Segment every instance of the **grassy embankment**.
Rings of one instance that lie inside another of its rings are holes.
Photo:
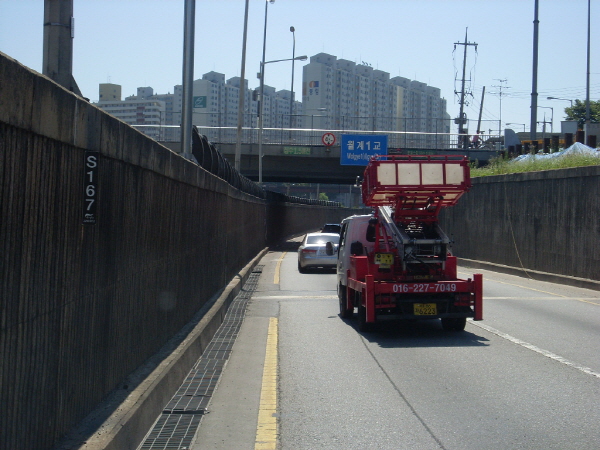
[[[568,168],[595,165],[600,165],[600,157],[596,157],[588,155],[569,155],[557,158],[541,159],[537,158],[525,161],[514,162],[511,160],[500,157],[490,160],[487,166],[479,168],[471,168],[471,177],[479,177],[523,172],[527,172]]]

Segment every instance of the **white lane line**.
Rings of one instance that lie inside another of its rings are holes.
[[[566,298],[548,297],[496,297],[484,296],[484,300],[513,300],[526,301],[533,300],[556,301],[564,301]],[[572,297],[567,300],[573,300],[587,303],[595,305],[600,307],[600,299],[594,297],[586,298],[576,298]]]
[[[600,378],[600,373],[596,372],[590,368],[577,364],[551,352],[540,348],[532,344],[526,342],[507,334],[487,325],[485,325],[479,322],[470,321],[471,324],[481,328],[502,338],[528,349],[538,353],[544,356],[576,369],[584,373],[595,377]]]
[[[485,301],[486,300],[553,300],[564,301],[564,298],[554,297],[526,297],[522,296],[518,297],[494,297],[484,296]]]
[[[314,295],[276,295],[278,296],[272,295],[274,296],[252,296],[252,300],[258,300],[281,299],[300,299],[304,298],[319,299],[338,299],[337,295],[322,295],[318,296]]]

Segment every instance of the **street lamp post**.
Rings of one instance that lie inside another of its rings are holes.
[[[290,116],[289,125],[291,129],[293,125],[292,123],[292,119],[294,99],[294,79],[295,45],[295,29],[292,25],[290,28],[290,32],[292,32],[293,37],[293,41],[292,64],[291,86],[290,103]]]
[[[243,124],[244,118],[243,114],[244,110],[244,98],[246,94],[245,72],[246,58],[247,29],[248,21],[249,0],[245,0],[245,7],[244,26],[243,35],[241,70],[238,103],[237,128],[236,133],[236,140],[234,168],[239,172],[241,167],[241,141]]]
[[[184,14],[184,37],[183,60],[183,90],[182,109],[181,132],[181,151],[185,159],[192,160],[192,129],[193,93],[194,46],[195,24],[195,0],[186,0]]]
[[[573,100],[570,99],[560,98],[550,96],[546,98],[549,100],[560,100],[569,101],[571,103],[571,107],[573,107]]]
[[[258,116],[259,114],[259,183],[262,184],[262,140],[263,118],[263,107],[264,77],[265,54],[266,48],[267,20],[268,3],[274,3],[275,0],[265,0],[264,26],[262,58],[260,68],[260,78],[259,101]]]
[[[263,126],[264,98],[263,99],[264,91],[264,72],[266,64],[287,61],[293,60],[289,58],[270,61],[264,61],[264,49],[263,51],[263,60],[260,64],[260,71],[259,75],[260,77],[259,100],[259,137],[258,135],[259,143],[259,184],[262,184],[262,178],[263,138]],[[293,58],[295,60],[301,60],[303,61],[307,59],[307,55],[297,57]],[[266,25],[266,19],[265,22]]]

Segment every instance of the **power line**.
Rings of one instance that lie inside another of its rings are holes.
[[[573,97],[582,96],[585,92],[585,86],[582,85],[578,86],[545,87],[547,88],[539,91],[539,94],[550,95],[564,95]],[[517,98],[524,96],[531,97],[529,90],[515,89],[511,86],[511,91],[504,94],[508,97]],[[596,95],[600,94],[600,85],[591,86],[591,90],[596,93]],[[480,90],[484,86],[477,84],[473,84],[473,90]]]

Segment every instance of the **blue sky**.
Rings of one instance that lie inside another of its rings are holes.
[[[448,102],[448,114],[458,116],[459,105],[455,90],[459,90],[462,74],[463,46],[454,47],[454,43],[463,41],[468,27],[468,41],[478,44],[477,53],[469,46],[467,57],[467,89],[473,94],[466,112],[474,128],[479,112],[482,88],[486,86],[483,113],[483,128],[497,130],[499,121],[518,124],[512,127],[518,131],[529,130],[532,74],[534,0],[276,0],[268,9],[266,61],[292,57],[291,25],[295,27],[296,56],[324,52],[359,63],[367,62],[374,68],[438,87]],[[172,92],[174,85],[181,84],[184,0],[74,0],[75,31],[73,73],[83,95],[97,102],[99,84],[109,82],[123,85],[123,96],[135,94],[138,86],[152,86],[156,93]],[[548,96],[585,100],[586,76],[587,0],[539,0],[540,32],[538,94],[538,121],[554,119],[554,130],[558,130],[568,101],[546,100]],[[211,70],[223,73],[226,79],[240,75],[245,0],[197,0],[194,79]],[[36,71],[42,70],[44,0],[0,0],[0,50]],[[265,0],[250,0],[246,65],[246,77],[251,88],[258,86],[257,74],[262,54]],[[278,89],[291,89],[291,61],[266,65],[265,83]],[[591,100],[599,100],[600,94],[600,32],[597,27],[592,29],[591,68]],[[296,61],[294,90],[301,93],[302,61]],[[600,22],[600,1],[592,0],[592,24]],[[503,86],[501,107],[498,86]]]

